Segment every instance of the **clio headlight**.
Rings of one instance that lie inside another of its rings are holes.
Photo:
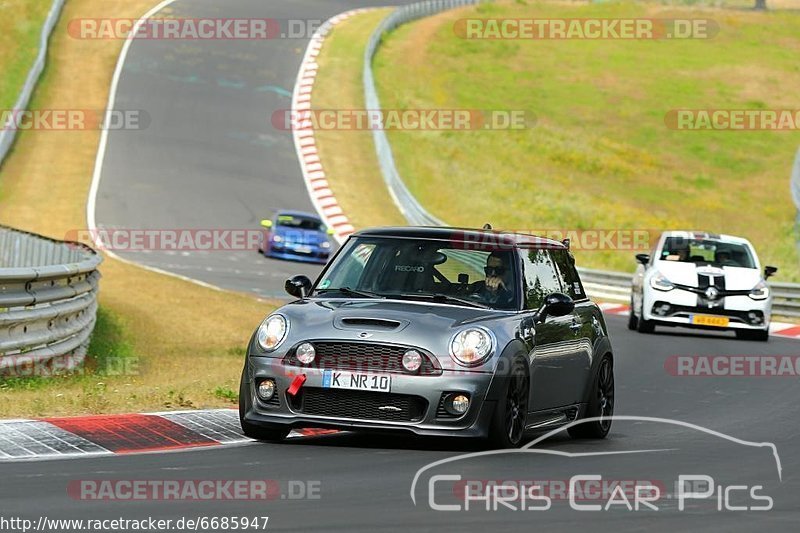
[[[257,343],[264,351],[272,351],[279,347],[281,343],[285,340],[289,325],[287,319],[281,315],[276,314],[268,317],[262,322],[257,331]]]
[[[452,356],[458,363],[468,366],[474,366],[479,364],[486,360],[493,353],[495,343],[493,335],[486,329],[477,327],[473,327],[461,331],[452,338],[450,345],[450,351]]]
[[[750,291],[749,296],[750,298],[756,300],[766,300],[769,296],[769,288],[767,284],[763,279]]]
[[[650,279],[650,286],[654,289],[661,291],[669,291],[675,288],[674,284],[667,279],[664,275],[658,272]]]

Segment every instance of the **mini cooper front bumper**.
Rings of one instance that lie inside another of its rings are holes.
[[[495,406],[495,390],[500,380],[486,372],[441,370],[434,375],[411,375],[399,372],[386,373],[368,371],[364,373],[386,375],[391,377],[391,388],[389,392],[332,388],[324,376],[326,370],[337,371],[329,368],[307,368],[287,365],[282,358],[250,356],[247,360],[243,376],[243,392],[246,396],[244,420],[255,425],[286,428],[319,427],[346,430],[350,429],[406,432],[420,435],[443,436],[486,437]],[[445,404],[455,393],[469,396],[469,406],[463,414],[457,415],[448,411]],[[268,379],[275,380],[275,394],[266,402],[256,392],[258,383]],[[293,395],[289,390],[299,375],[305,375],[305,381]]]

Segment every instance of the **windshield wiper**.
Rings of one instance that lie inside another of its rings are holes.
[[[410,293],[405,294],[391,295],[395,297],[402,298],[416,299],[414,298],[429,299],[441,303],[458,303],[466,306],[485,309],[492,309],[491,307],[481,303],[456,297],[440,293],[428,294],[424,293],[420,294]]]
[[[357,290],[352,289],[348,287],[342,287],[338,288],[333,288],[317,289],[315,292],[318,294],[325,294],[331,292],[339,292],[348,296],[357,296],[369,298],[378,298],[382,299],[386,297],[384,296],[373,292]]]

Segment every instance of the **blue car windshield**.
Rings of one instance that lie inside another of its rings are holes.
[[[315,288],[315,295],[354,297],[399,298],[496,309],[518,309],[518,276],[512,249],[484,249],[473,243],[462,243],[450,241],[397,238],[362,238],[351,239],[319,279]]]
[[[277,226],[290,229],[308,230],[313,231],[325,232],[326,230],[325,225],[320,220],[312,218],[286,215],[279,215],[277,218]]]

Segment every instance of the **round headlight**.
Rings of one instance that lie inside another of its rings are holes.
[[[402,365],[405,370],[411,372],[415,372],[421,367],[422,361],[422,355],[418,351],[414,350],[409,350],[404,353],[402,360]]]
[[[282,315],[272,315],[263,321],[257,332],[257,341],[259,345],[263,350],[270,351],[275,350],[283,341],[286,337],[288,329],[288,322]]]
[[[320,245],[322,249],[327,249],[331,248],[331,246],[330,242],[326,241],[322,241]]]
[[[316,354],[315,349],[313,345],[309,343],[303,343],[297,347],[296,352],[296,358],[302,363],[307,365],[313,362],[315,358]]]
[[[493,348],[493,338],[489,331],[482,328],[469,328],[460,332],[453,337],[450,348],[451,354],[457,362],[464,365],[471,366],[479,364],[491,355]]]

